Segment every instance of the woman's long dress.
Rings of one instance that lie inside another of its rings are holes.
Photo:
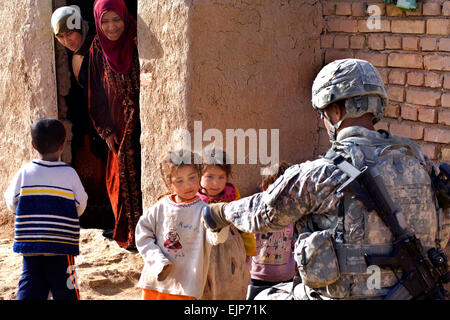
[[[104,139],[112,132],[116,133],[119,143],[117,155],[109,149],[106,174],[107,188],[116,223],[114,228],[113,239],[122,247],[128,249],[135,249],[135,227],[142,213],[141,174],[141,162],[139,100],[139,61],[136,47],[130,72],[124,75],[113,72],[106,61],[101,48],[98,36],[96,36],[90,49],[89,80],[89,111],[95,127],[100,136]]]

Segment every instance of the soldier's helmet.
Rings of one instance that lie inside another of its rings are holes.
[[[312,106],[321,113],[326,107],[335,102],[341,100],[345,101],[346,114],[345,118],[356,118],[361,116],[366,113],[372,113],[374,116],[374,123],[380,120],[384,113],[384,108],[387,104],[388,100],[384,84],[379,73],[373,65],[367,61],[358,59],[344,59],[340,60],[336,60],[323,67],[316,77],[313,84],[312,91]]]

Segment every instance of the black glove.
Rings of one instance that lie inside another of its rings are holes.
[[[207,228],[214,232],[218,232],[224,227],[230,224],[226,219],[224,214],[224,210],[227,203],[214,203],[216,204],[211,204],[207,206],[202,209],[202,213],[203,219]]]

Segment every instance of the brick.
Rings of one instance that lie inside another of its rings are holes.
[[[437,110],[434,108],[428,108],[420,107],[418,110],[418,120],[422,122],[429,123],[437,123]]]
[[[401,117],[406,120],[408,120],[417,121],[418,113],[418,108],[415,106],[407,105],[403,105],[401,108]]]
[[[381,120],[377,123],[374,126],[375,130],[382,130],[389,131],[389,126],[387,121],[383,119]]]
[[[388,57],[388,66],[392,67],[411,68],[421,69],[423,66],[423,60],[421,55],[419,54],[394,53],[390,53]]]
[[[391,32],[394,33],[419,34],[425,33],[425,21],[421,20],[392,20],[391,27]]]
[[[421,16],[422,14],[422,3],[420,2],[418,3],[417,4],[417,10],[413,11],[406,10],[405,13],[405,14],[407,17],[414,16]]]
[[[398,118],[400,115],[400,108],[398,105],[394,105],[390,104],[385,107],[384,116],[390,118]]]
[[[439,40],[438,49],[440,51],[450,51],[450,39],[448,38],[442,38]]]
[[[391,123],[390,126],[390,132],[395,135],[401,136],[412,139],[417,140],[419,140],[423,138],[424,134],[424,128],[422,125],[418,124],[411,124],[404,122],[400,122],[402,123]]]
[[[438,123],[441,124],[445,125],[450,126],[450,110],[440,110],[438,116]]]
[[[391,69],[385,68],[377,68],[378,71],[382,79],[384,84],[387,85],[389,82],[388,77],[390,70]]]
[[[450,161],[450,148],[442,148],[441,153],[441,160],[444,161]]]
[[[405,50],[412,50],[417,51],[418,49],[418,44],[419,42],[417,37],[406,37],[402,38],[402,49]]]
[[[438,106],[440,101],[441,93],[440,91],[424,90],[414,89],[409,87],[406,91],[406,100],[408,103],[421,105],[432,106]]]
[[[388,16],[393,17],[399,17],[403,16],[403,10],[397,7],[396,5],[392,4],[387,4],[386,7],[386,12]]]
[[[380,53],[362,52],[358,51],[355,56],[355,58],[369,61],[371,63],[376,67],[386,67],[387,65],[387,54]]]
[[[336,15],[342,15],[347,16],[352,14],[351,7],[351,3],[347,3],[346,2],[342,3],[337,3],[336,6]]]
[[[450,93],[444,93],[441,98],[441,105],[444,107],[450,107]]]
[[[331,48],[333,47],[334,35],[331,35],[327,34],[325,35],[321,35],[321,48]]]
[[[449,35],[450,33],[450,20],[446,19],[431,19],[427,20],[427,34],[438,35]]]
[[[355,16],[359,17],[364,16],[366,15],[367,5],[364,3],[359,2],[355,3],[352,3],[351,6],[352,15]]]
[[[416,86],[420,86],[424,85],[424,77],[423,73],[417,72],[409,72],[407,75],[407,84],[410,85]]]
[[[433,38],[426,37],[420,39],[420,47],[422,51],[435,51],[437,47],[437,39]]]
[[[331,2],[327,1],[323,1],[325,2],[322,2],[323,8],[323,15],[334,15],[336,11],[336,3]]]
[[[387,89],[387,93],[390,101],[403,102],[404,100],[404,87],[394,86],[389,86]]]
[[[422,14],[425,16],[439,16],[441,13],[441,6],[439,3],[427,2],[429,3],[424,3],[423,6]]]
[[[437,73],[431,72],[425,74],[425,86],[433,88],[438,88],[442,87],[443,77],[442,75]]]
[[[380,35],[370,35],[368,38],[368,48],[374,50],[383,50],[384,48],[384,36]]]
[[[443,88],[446,89],[450,89],[450,76],[449,74],[445,74],[444,77]]]
[[[446,16],[450,16],[450,1],[446,1],[443,3],[442,10],[442,15]]]
[[[421,142],[420,147],[425,154],[426,155],[427,155],[429,159],[434,160],[438,159],[439,149],[437,144],[429,143],[422,143]]]
[[[345,49],[349,48],[349,36],[341,35],[336,35],[334,39],[334,48],[339,49]]]
[[[424,131],[424,140],[429,142],[442,143],[446,144],[450,143],[450,130],[440,128],[433,127],[429,128],[425,128]]]
[[[398,36],[385,36],[385,48],[388,49],[401,49],[402,45],[402,38]]]
[[[373,20],[365,19],[363,20],[359,20],[357,23],[357,27],[359,32],[367,33],[370,32],[391,32],[391,25],[389,20],[384,19],[380,19],[379,22],[379,27],[378,25],[374,25],[370,22]]]
[[[351,36],[350,41],[350,48],[353,49],[362,49],[365,45],[365,38],[366,37],[362,36],[354,35],[356,36]]]
[[[326,22],[327,30],[327,31],[332,32],[339,32],[356,33],[358,30],[358,22],[355,20],[350,20],[342,18],[328,18]]]
[[[353,58],[353,52],[350,50],[343,50],[331,49],[327,49],[325,53],[325,63],[327,63],[331,62],[335,60],[349,58]]]
[[[427,70],[448,71],[450,71],[450,56],[446,56],[434,54],[432,55],[426,55],[423,60],[424,62],[424,68]]]
[[[389,83],[392,84],[403,85],[405,84],[406,76],[406,72],[402,70],[392,70],[389,74]]]

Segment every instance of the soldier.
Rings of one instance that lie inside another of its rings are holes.
[[[389,268],[376,266],[369,268],[363,255],[382,255],[392,253],[393,235],[375,210],[367,206],[360,196],[352,190],[338,190],[349,178],[328,155],[315,160],[292,166],[266,191],[228,204],[215,204],[203,213],[205,222],[211,229],[217,230],[230,223],[244,232],[269,232],[281,229],[294,221],[300,235],[295,246],[295,257],[298,267],[301,281],[295,281],[287,288],[278,287],[268,291],[263,298],[302,299],[384,299],[398,283],[397,275]],[[312,105],[320,114],[329,135],[332,146],[328,154],[339,155],[359,170],[367,165],[382,178],[387,192],[399,210],[397,217],[403,226],[418,237],[426,251],[435,246],[445,248],[449,237],[449,215],[438,208],[430,177],[435,167],[412,140],[395,136],[384,130],[375,131],[374,125],[382,116],[388,98],[378,71],[367,61],[355,59],[336,60],[325,66],[316,77],[312,90]]]

